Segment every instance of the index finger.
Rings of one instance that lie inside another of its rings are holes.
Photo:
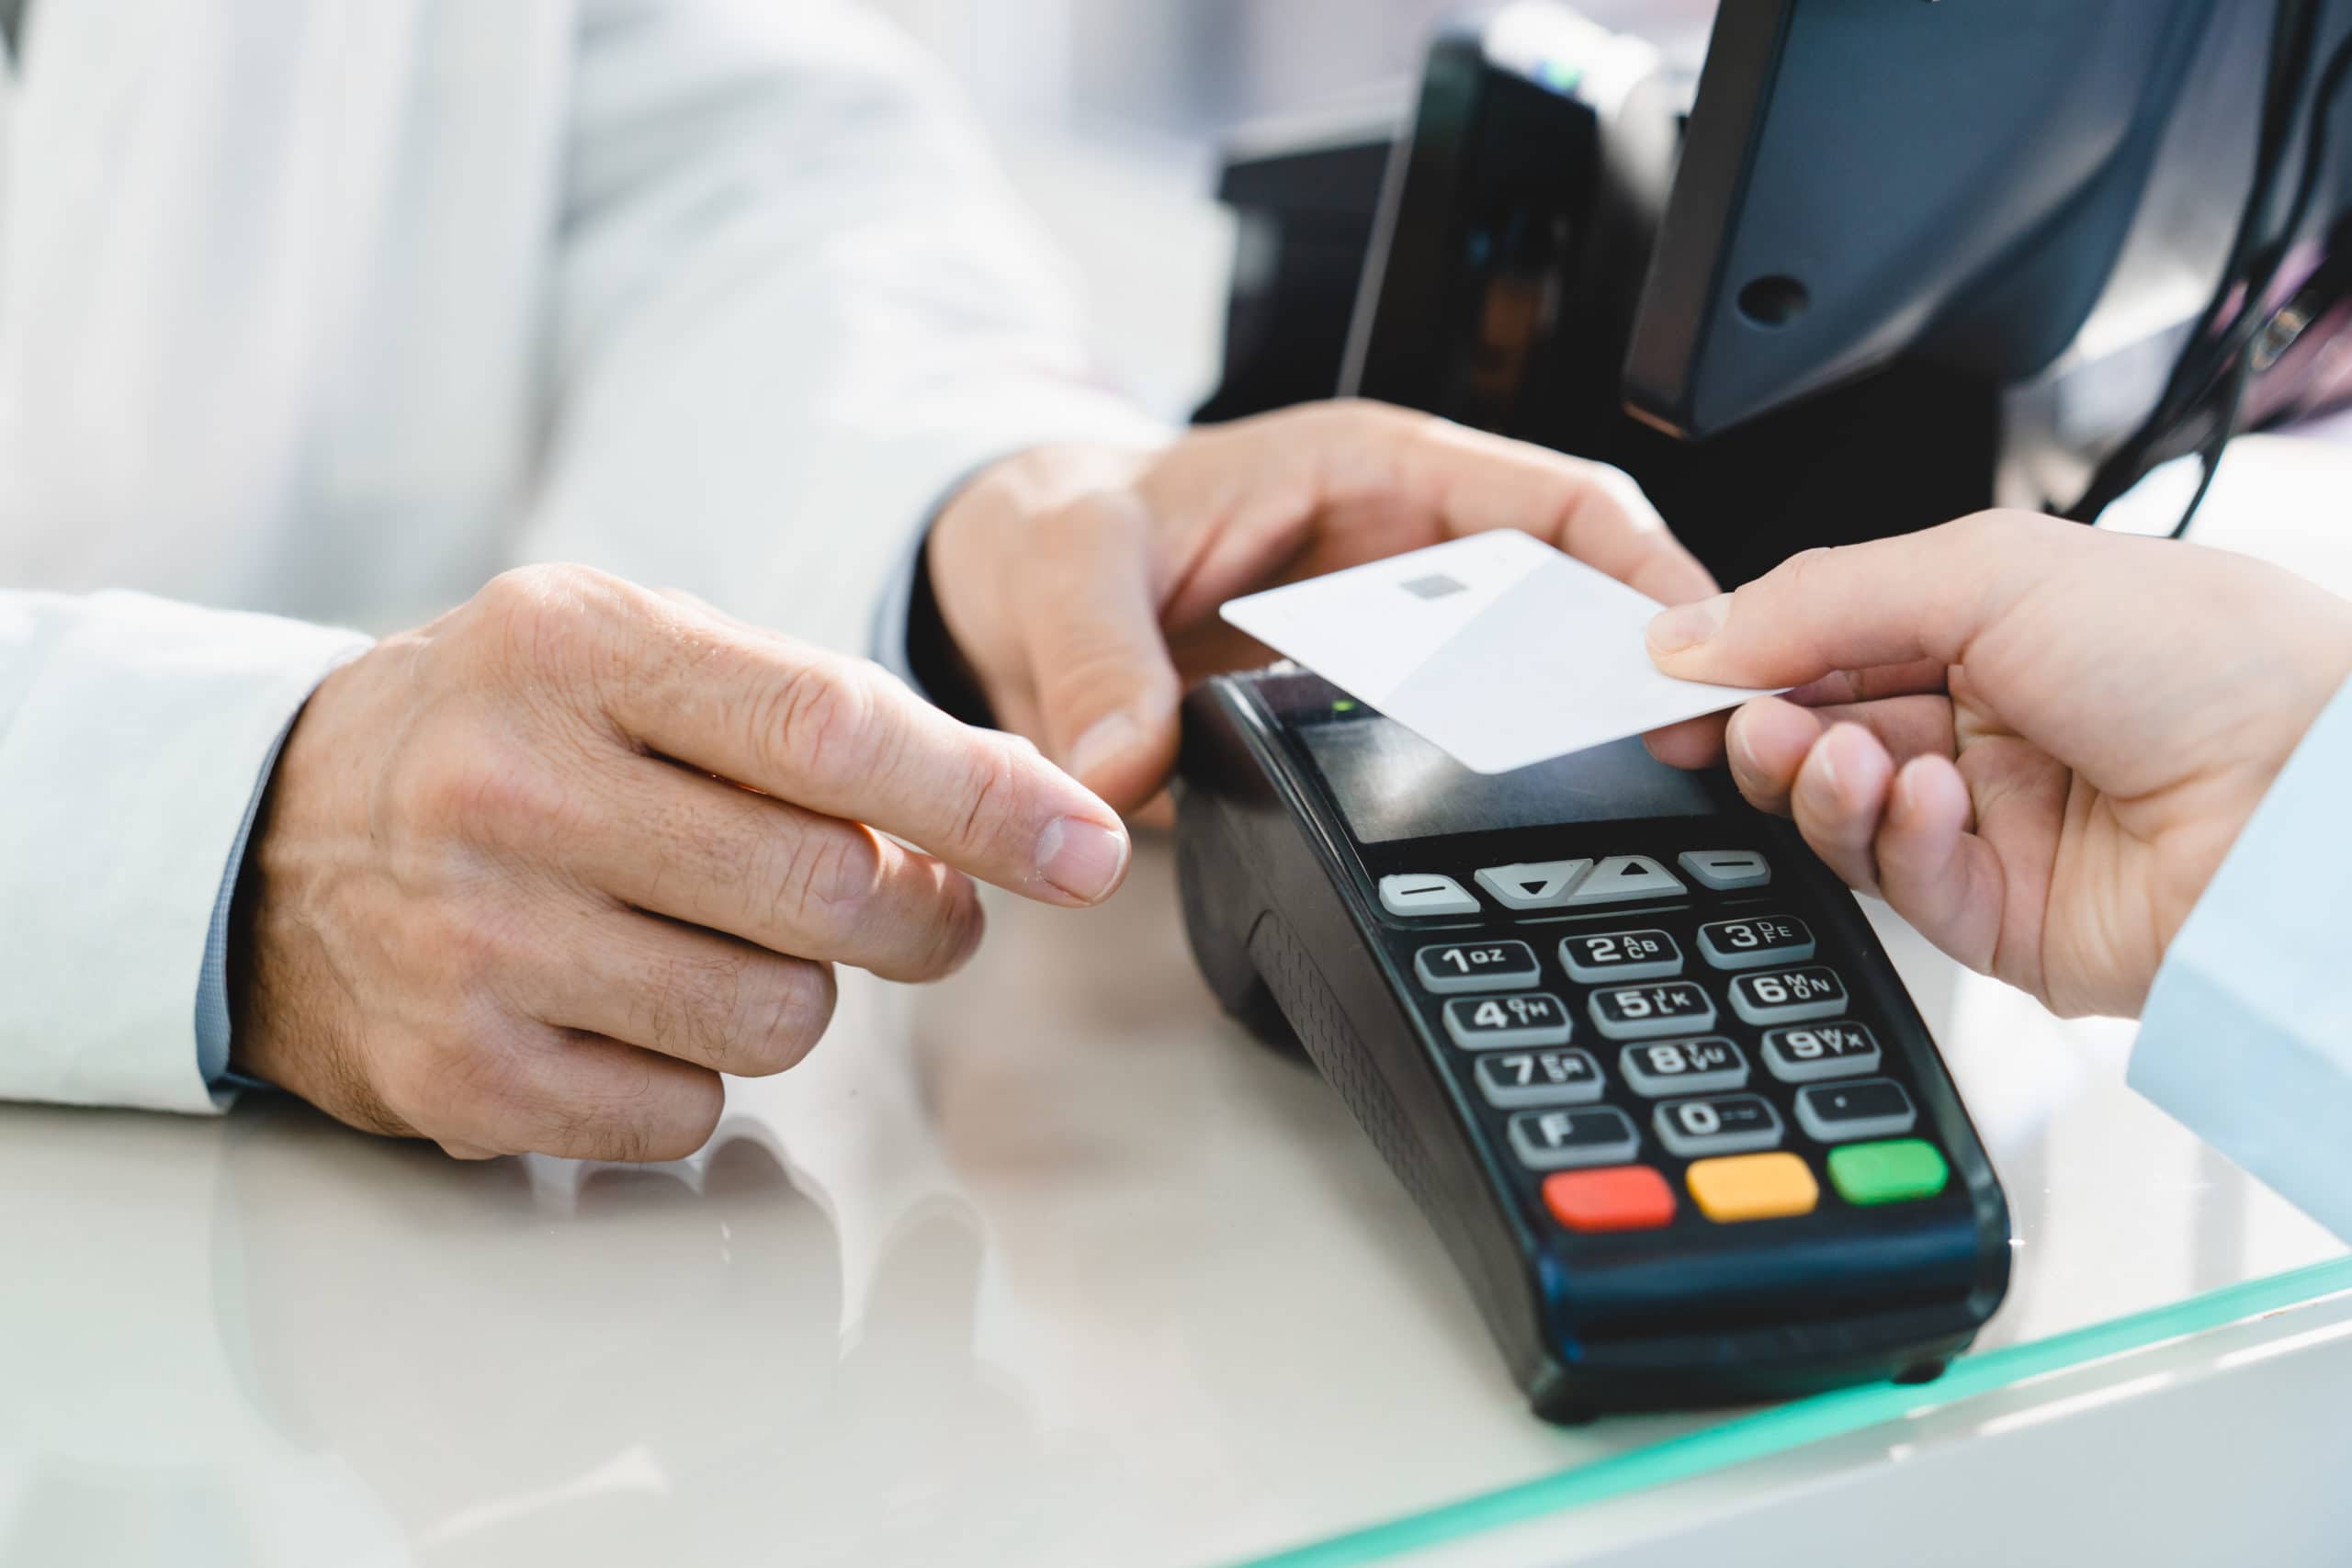
[[[1222,497],[1214,513],[1231,524],[1189,564],[1170,617],[1180,624],[1284,566],[1327,571],[1482,531],[1511,527],[1533,535],[1665,604],[1679,604],[1713,592],[1713,580],[1671,533],[1632,479],[1618,469],[1457,425],[1434,416],[1376,403],[1342,401],[1278,412],[1196,433],[1144,478],[1162,514],[1182,514],[1187,495]],[[1317,536],[1316,525],[1336,515],[1348,525]]]
[[[1429,489],[1451,536],[1511,526],[1542,537],[1566,553],[1666,604],[1678,604],[1709,596],[1717,587],[1711,575],[1676,537],[1635,481],[1622,469],[1440,421],[1431,421],[1421,440],[1407,443],[1400,453],[1408,481]]]
[[[879,668],[648,596],[605,698],[608,717],[647,749],[822,815],[863,823],[908,841],[973,875],[1024,896],[1063,905],[1098,903],[1123,880],[1130,850],[1117,814],[1021,739],[961,725]]]
[[[2051,550],[2086,533],[2078,524],[1985,513],[1912,535],[1801,554],[1734,592],[1667,611],[1651,621],[1647,643],[1654,662],[1668,674],[1692,681],[1755,687],[1798,687],[1842,671],[1919,663],[1959,664],[1971,640],[1998,619],[2027,585],[2044,573]]]

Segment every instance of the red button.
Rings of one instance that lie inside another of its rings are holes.
[[[1592,1233],[1657,1228],[1669,1223],[1677,1208],[1673,1190],[1658,1171],[1647,1167],[1629,1166],[1555,1174],[1546,1179],[1542,1192],[1552,1215],[1564,1226],[1573,1232]]]

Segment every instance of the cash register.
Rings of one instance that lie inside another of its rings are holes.
[[[1736,582],[1800,548],[1928,524],[2006,494],[2088,518],[2157,460],[2219,447],[2248,417],[2341,394],[2319,380],[2311,324],[2345,317],[2339,192],[2317,200],[2334,93],[2352,72],[2352,0],[1976,0],[1954,6],[1763,0],[1722,6],[1697,84],[1561,6],[1521,0],[1440,30],[1410,126],[1389,157],[1334,385],[1623,464],[1723,581]],[[1483,776],[1305,670],[1279,667],[1214,678],[1187,698],[1178,789],[1182,903],[1197,962],[1221,1003],[1272,1043],[1304,1048],[1442,1237],[1532,1408],[1546,1417],[1773,1398],[1867,1380],[1931,1378],[1999,1306],[2009,1275],[2004,1195],[1933,1041],[1855,901],[1787,824],[1748,808],[1724,777],[1671,770],[1631,741]],[[2208,280],[2204,310],[2150,311],[2154,276]],[[2120,317],[2159,321],[2158,354],[2114,352]],[[1237,308],[1261,381],[1278,322]],[[1231,382],[1215,406],[1247,412],[1247,382]]]

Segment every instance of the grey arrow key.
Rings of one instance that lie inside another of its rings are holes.
[[[1482,869],[1476,873],[1476,883],[1506,908],[1521,911],[1555,908],[1566,906],[1574,888],[1594,864],[1589,858],[1537,863],[1524,863]]]
[[[1577,908],[1619,902],[1657,899],[1683,895],[1688,889],[1680,880],[1652,859],[1643,856],[1614,856],[1601,860],[1567,898],[1566,907]]]

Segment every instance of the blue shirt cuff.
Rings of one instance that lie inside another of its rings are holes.
[[[2352,766],[2352,682],[2325,709],[2274,783],[2176,938],[2153,985],[2127,1075],[2130,1085],[2339,1236],[2352,1241],[2352,813],[2345,808]]]
[[[265,1086],[258,1080],[229,1071],[232,1034],[227,970],[232,909],[252,830],[295,718],[289,718],[264,756],[257,780],[234,836],[209,923],[196,1001],[195,1028],[199,1074],[218,1104],[226,1105],[240,1089]]]

